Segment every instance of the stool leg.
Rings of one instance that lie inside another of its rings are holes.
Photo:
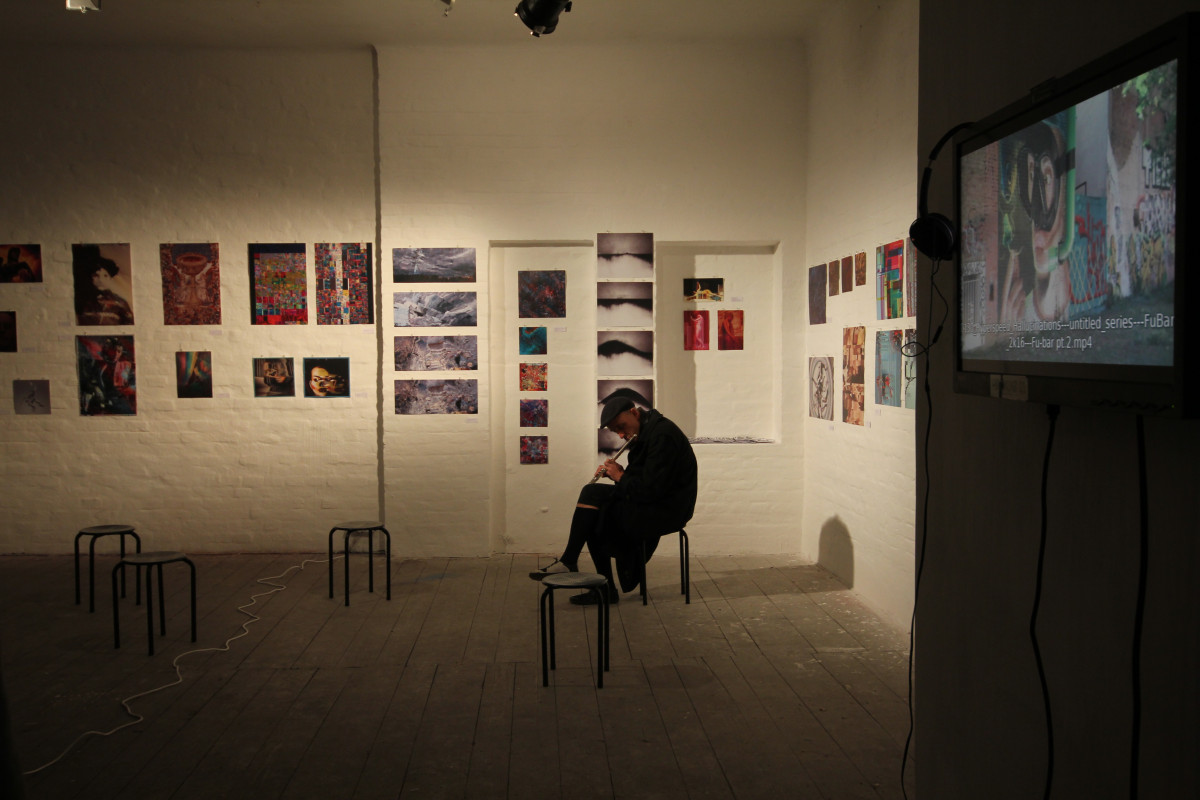
[[[690,604],[690,542],[685,531],[680,531],[681,549],[681,559],[682,563],[685,600],[685,604]]]
[[[608,592],[607,585],[598,588],[594,587],[591,590],[596,597],[597,603],[597,689],[603,688],[603,678],[605,662],[604,625],[606,612],[605,607],[609,603],[607,598]]]
[[[328,537],[328,573],[329,595],[329,599],[333,599],[333,576],[334,572],[333,563],[333,539],[336,528],[330,530]]]
[[[150,565],[146,565],[145,576],[146,593],[147,601],[146,606],[147,614],[148,642],[149,656],[154,654],[153,604],[152,597],[152,572]],[[160,581],[160,591],[161,589],[161,579]]]
[[[116,567],[114,567],[111,580],[112,588],[113,619],[114,629],[114,649],[119,649],[120,645],[119,620],[119,606],[117,590],[117,584]]]
[[[160,628],[160,635],[166,636],[165,621],[166,614],[165,611],[164,586],[163,571],[163,564],[157,564],[158,589]],[[149,606],[150,598],[147,598]]]
[[[122,563],[126,555],[125,533],[120,533],[119,538],[120,542],[119,547],[120,559]],[[120,582],[121,584],[121,598],[127,598],[126,585],[126,571],[122,565]]]
[[[196,592],[196,571],[194,563],[189,559],[184,559],[188,565],[190,569],[191,603],[191,640],[194,644],[197,640]]]
[[[603,667],[604,671],[610,671],[610,653],[611,649],[610,638],[611,616],[611,604],[608,599],[609,593],[606,588],[604,594],[603,603],[604,625],[603,645],[604,660]]]
[[[80,568],[79,562],[80,554],[79,543],[80,539],[84,534],[79,532],[74,539],[74,566],[75,588],[75,605],[81,605]]]
[[[135,604],[140,604],[141,590],[141,573],[135,567]],[[129,533],[134,537],[135,543],[135,552],[139,554],[142,552],[141,541],[140,536],[135,532]],[[125,596],[123,588],[122,596]],[[123,572],[123,581],[124,579],[124,570]]]
[[[95,608],[94,603],[94,551],[96,542],[98,537],[92,536],[89,546],[89,613],[94,613]]]
[[[349,584],[349,579],[350,575],[349,570],[349,531],[345,531],[344,536],[344,561],[345,597],[345,606],[349,606],[350,593]]]
[[[368,530],[368,556],[369,592],[373,592],[373,540],[374,530]]]
[[[554,597],[553,586],[548,593],[549,644],[550,648],[550,669],[556,670],[556,629],[554,607]]]
[[[391,596],[390,567],[391,557],[391,544],[390,533],[384,528],[382,531],[385,537],[386,547],[386,586],[387,588],[386,597],[390,602]]]
[[[543,686],[548,686],[547,635],[547,595],[551,590],[547,588],[543,590],[539,601],[540,623],[541,663],[542,668]]]

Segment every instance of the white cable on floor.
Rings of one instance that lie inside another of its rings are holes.
[[[283,578],[295,570],[303,570],[307,564],[328,563],[329,559],[308,559],[289,568],[279,575],[256,579],[257,583],[274,587],[269,591],[252,595],[249,602],[236,609],[250,618],[241,625],[242,631],[227,639],[222,647],[210,647],[190,650],[177,655],[172,663],[177,677],[174,681],[128,697],[120,701],[126,712],[133,719],[107,731],[90,730],[80,734],[55,758],[39,767],[23,773],[24,777],[33,775],[53,765],[65,757],[80,741],[89,736],[109,736],[119,731],[143,721],[144,717],[133,711],[129,704],[133,701],[182,683],[183,678],[179,664],[180,660],[189,655],[206,652],[228,652],[231,643],[249,633],[248,626],[261,618],[247,610],[261,598],[277,593],[287,588],[285,584],[271,583],[275,580]],[[333,560],[343,557],[335,554]],[[147,597],[147,603],[152,602],[151,598]]]

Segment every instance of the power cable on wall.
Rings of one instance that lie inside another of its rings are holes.
[[[941,259],[933,259],[930,274],[930,291],[926,296],[931,298],[936,294],[943,307],[942,317],[928,344],[916,342],[905,345],[902,350],[907,357],[923,356],[924,366],[923,388],[926,399],[926,429],[923,444],[923,455],[925,486],[922,503],[922,526],[915,573],[913,610],[910,622],[907,679],[909,725],[902,756],[900,783],[903,796],[908,798],[905,781],[915,724],[913,705],[913,669],[915,646],[915,631],[919,593],[925,557],[928,527],[931,477],[929,464],[930,436],[933,425],[933,410],[930,379],[930,351],[939,338],[948,314],[949,307],[935,280],[941,263]],[[930,301],[926,331],[932,328],[933,309]]]
[[[247,610],[261,598],[275,594],[287,588],[286,584],[272,582],[284,578],[293,571],[302,570],[309,564],[328,563],[329,559],[307,559],[299,564],[291,566],[281,574],[257,579],[257,583],[273,587],[268,591],[252,595],[248,603],[239,606],[237,610],[250,618],[241,625],[241,632],[227,639],[222,646],[195,649],[184,652],[175,657],[171,663],[176,675],[176,680],[125,698],[119,702],[132,719],[107,731],[90,730],[82,733],[69,743],[58,756],[35,769],[23,773],[24,776],[31,776],[44,770],[60,761],[79,743],[90,736],[110,736],[124,729],[142,722],[145,718],[131,709],[130,703],[136,700],[180,684],[183,680],[180,661],[187,656],[206,652],[228,652],[231,643],[249,634],[249,626],[262,618]],[[334,556],[334,561],[343,556]]]

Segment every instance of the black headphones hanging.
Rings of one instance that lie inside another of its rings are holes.
[[[972,125],[974,123],[961,123],[944,134],[931,151],[928,162],[923,171],[920,186],[918,208],[919,217],[910,224],[909,237],[917,250],[931,259],[936,261],[947,260],[952,257],[958,243],[953,224],[946,216],[936,212],[930,213],[927,208],[927,195],[933,164],[942,147],[959,131]]]

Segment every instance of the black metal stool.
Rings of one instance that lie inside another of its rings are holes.
[[[681,594],[685,594],[685,604],[690,604],[690,546],[686,530],[681,529],[678,533],[679,537]],[[647,593],[645,540],[641,544],[641,586],[640,591],[643,605],[647,605],[648,601]]]
[[[165,620],[165,608],[163,582],[163,564],[183,561],[190,567],[191,613],[191,642],[197,641],[196,601],[196,572],[194,564],[184,553],[173,551],[162,551],[135,554],[125,557],[114,567],[112,575],[113,618],[114,624],[114,648],[120,648],[119,609],[117,590],[117,572],[127,565],[133,566],[139,579],[139,590],[141,567],[146,570],[147,622],[149,646],[149,655],[154,655],[153,601],[151,567],[157,567],[158,579],[158,594],[160,625],[160,635],[166,635]],[[140,590],[137,599],[140,604]]]
[[[595,573],[567,572],[546,575],[541,581],[543,588],[540,600],[540,626],[543,686],[549,686],[549,669],[556,669],[553,591],[557,589],[586,589],[597,598],[598,619],[597,644],[597,688],[603,688],[603,673],[609,670],[609,648],[610,608],[608,597],[608,580],[602,575]],[[547,635],[549,639],[549,648],[547,648]]]
[[[384,534],[386,545],[386,598],[391,600],[390,575],[391,545],[390,533],[380,521],[360,521],[342,523],[334,526],[330,531],[328,536],[329,574],[329,598],[333,599],[333,539],[337,531],[344,531],[343,553],[344,557],[345,605],[349,606],[350,595],[349,580],[349,541],[352,534],[367,533],[368,543],[369,591],[373,593],[373,556],[374,552],[373,537],[375,530]]]
[[[90,536],[89,551],[89,612],[94,612],[94,558],[96,539],[106,536],[115,535],[120,536],[120,554],[122,561],[126,556],[125,536],[132,536],[135,542],[136,552],[141,553],[141,541],[133,526],[112,524],[87,527],[80,530],[76,535],[74,541],[75,591],[75,604],[81,604],[80,570],[80,539],[85,536]],[[126,597],[125,573],[122,569],[121,582],[121,596]],[[140,582],[138,583],[138,593],[140,598]]]

